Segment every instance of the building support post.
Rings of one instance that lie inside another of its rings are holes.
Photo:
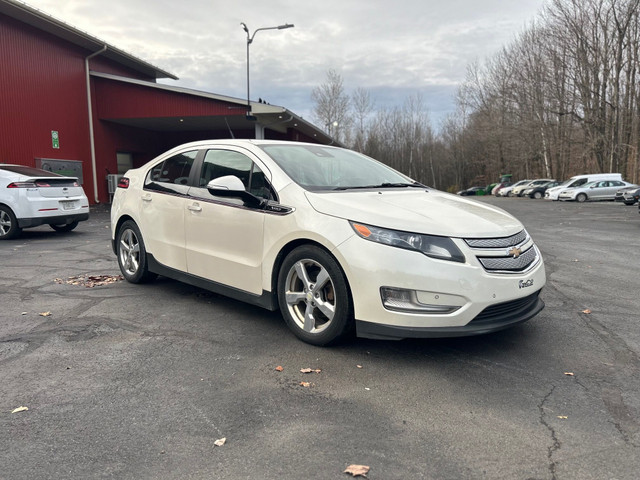
[[[95,150],[94,131],[93,124],[92,101],[89,67],[89,60],[94,57],[103,53],[107,50],[107,45],[104,45],[102,49],[90,55],[85,58],[85,66],[86,84],[87,98],[90,144],[92,168],[93,186],[95,203],[99,204],[98,192],[97,171]]]

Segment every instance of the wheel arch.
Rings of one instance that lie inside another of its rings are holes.
[[[0,201],[0,207],[4,207],[9,209],[15,216],[15,210],[8,204],[4,202]]]
[[[133,221],[137,226],[137,223],[131,216],[127,215],[123,215],[119,217],[114,229],[113,228],[112,235],[113,237],[111,242],[112,246],[113,253],[117,255],[116,239],[119,231],[123,223],[127,221]]]
[[[270,286],[271,294],[275,299],[277,305],[278,285],[278,279],[282,264],[287,255],[300,246],[308,245],[317,247],[321,249],[327,254],[332,257],[340,269],[345,281],[350,302],[350,314],[353,318],[353,296],[349,278],[339,258],[335,255],[323,244],[308,238],[300,238],[291,241],[282,247],[276,256],[271,273]]]

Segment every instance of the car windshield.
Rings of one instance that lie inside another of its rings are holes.
[[[331,190],[342,190],[372,188],[425,187],[420,184],[379,162],[370,158],[352,151],[334,147],[309,145],[295,145],[273,144],[260,146],[290,178],[305,189],[314,191]]]

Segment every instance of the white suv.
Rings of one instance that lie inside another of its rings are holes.
[[[0,164],[0,240],[13,238],[20,234],[22,229],[48,224],[56,231],[65,232],[73,230],[79,222],[89,219],[89,202],[76,177],[69,177],[30,167],[18,165]]]
[[[269,309],[280,309],[288,326],[300,339],[319,346],[334,342],[354,329],[359,336],[373,338],[436,337],[469,335],[491,332],[529,320],[545,306],[538,296],[546,281],[542,256],[521,223],[503,210],[426,187],[372,159],[349,150],[314,144],[259,140],[222,140],[195,142],[177,147],[141,167],[128,171],[118,184],[111,210],[112,243],[123,276],[132,283],[150,281],[160,274]]]

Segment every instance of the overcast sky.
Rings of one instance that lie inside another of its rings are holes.
[[[243,0],[27,0],[27,4],[179,77],[178,81],[161,80],[161,82],[246,99],[246,35],[239,24],[244,21],[252,34],[257,28],[293,23],[296,28],[258,32],[250,48],[251,100],[262,98],[274,105],[281,105],[312,122],[311,90],[324,82],[328,68],[341,73],[347,93],[359,87],[369,90],[378,107],[401,106],[409,95],[421,93],[435,125],[454,108],[454,94],[470,62],[490,57],[507,44],[536,17],[545,0],[273,0],[252,1]]]

